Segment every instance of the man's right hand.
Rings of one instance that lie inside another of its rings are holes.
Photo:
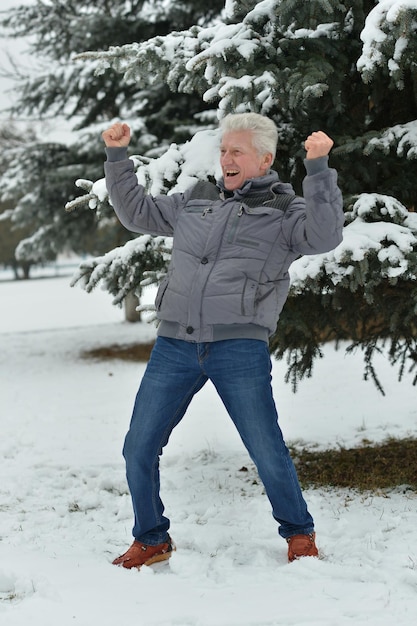
[[[119,122],[115,123],[102,133],[102,138],[105,143],[106,147],[127,147],[130,142],[131,134],[129,126],[125,123]]]

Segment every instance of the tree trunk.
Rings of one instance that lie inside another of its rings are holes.
[[[125,316],[125,320],[133,323],[141,320],[141,312],[136,310],[139,304],[139,299],[133,292],[129,292],[124,300]]]

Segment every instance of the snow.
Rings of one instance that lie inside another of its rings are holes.
[[[401,276],[406,279],[415,279],[413,272],[413,263],[409,261],[417,244],[417,213],[409,212],[396,198],[376,193],[371,194],[363,193],[358,198],[354,204],[353,209],[347,216],[349,223],[343,228],[343,241],[333,250],[327,253],[302,257],[292,264],[290,270],[291,285],[296,290],[302,290],[307,278],[315,278],[324,270],[331,278],[332,282],[336,285],[347,275],[353,272],[353,265],[347,261],[360,262],[371,255],[373,251],[378,251],[378,258],[381,264],[380,272],[383,277],[393,278]],[[381,221],[369,222],[365,221],[374,210],[378,205]],[[382,221],[388,214],[393,221]],[[391,263],[386,266],[382,264],[387,260]],[[394,223],[400,219],[402,224]]]
[[[376,66],[384,64],[385,54],[382,49],[388,38],[388,32],[398,26],[400,31],[404,29],[404,24],[410,29],[410,35],[414,35],[416,27],[415,21],[410,21],[407,25],[407,20],[404,20],[404,15],[406,11],[417,11],[417,0],[380,0],[376,6],[370,11],[366,18],[364,27],[361,34],[361,38],[363,45],[362,53],[358,60],[357,65],[358,70],[366,76],[367,74],[371,75]],[[408,37],[402,36],[396,39],[395,47],[394,59],[388,60],[388,65],[391,74],[398,69],[398,65],[409,44]]]
[[[369,141],[366,152],[371,153],[374,147],[383,150],[385,154],[388,154],[393,145],[398,141],[397,151],[397,155],[401,157],[404,156],[408,159],[415,159],[417,156],[417,121],[413,121],[408,123],[395,125],[391,127],[381,134],[378,138],[374,138]]]
[[[92,626],[278,626],[411,625],[417,612],[416,492],[402,487],[387,493],[360,494],[348,489],[309,489],[304,492],[316,522],[318,541],[323,558],[286,563],[286,543],[278,537],[268,502],[245,451],[210,383],[195,397],[184,420],[174,432],[161,461],[163,498],[172,521],[172,534],[178,548],[169,563],[132,572],[111,566],[111,560],[131,543],[132,512],[124,475],[121,447],[144,364],[115,361],[94,361],[81,358],[81,351],[114,343],[126,344],[154,337],[152,325],[124,323],[121,309],[110,306],[111,295],[99,290],[87,295],[80,287],[69,288],[70,276],[53,275],[28,281],[0,280],[0,399],[2,478],[0,485],[0,623],[9,626]],[[415,434],[417,410],[410,378],[399,384],[382,354],[376,364],[388,396],[382,397],[371,383],[362,381],[363,362],[360,353],[347,356],[330,345],[325,347],[325,356],[315,367],[313,378],[301,383],[297,395],[284,383],[285,363],[273,362],[273,385],[286,441],[318,448],[359,445],[364,438],[378,442],[389,436],[400,437]]]

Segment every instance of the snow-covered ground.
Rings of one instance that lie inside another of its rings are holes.
[[[113,343],[128,343],[154,336],[153,326],[125,324],[121,310],[111,306],[108,294],[98,291],[90,295],[69,286],[69,278],[60,276],[26,281],[0,281],[0,444],[1,466],[0,497],[0,623],[5,626],[299,626],[389,625],[410,626],[417,616],[417,493],[399,489],[387,494],[358,494],[348,490],[310,489],[305,494],[316,521],[318,541],[324,559],[307,559],[287,564],[285,542],[278,537],[267,500],[246,453],[210,384],[195,398],[187,414],[174,433],[162,459],[162,488],[177,550],[169,563],[132,572],[111,566],[111,560],[130,544],[132,517],[120,450],[144,364],[81,359],[81,350]],[[318,446],[357,445],[365,438],[375,441],[415,434],[417,417],[416,389],[408,382],[396,383],[395,373],[381,356],[377,366],[388,396],[382,397],[371,383],[362,382],[362,355],[347,356],[328,345],[324,358],[316,365],[313,378],[302,383],[296,395],[283,381],[286,364],[274,362],[274,389],[286,441]]]

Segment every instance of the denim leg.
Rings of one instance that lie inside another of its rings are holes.
[[[159,494],[160,488],[159,459],[173,429],[181,420],[194,394],[201,389],[207,380],[198,363],[196,344],[165,338],[158,336],[137,394],[129,430],[126,436],[123,452],[126,463],[126,475],[132,499],[135,518],[133,532],[135,538],[152,546],[166,541],[169,527],[169,519],[163,515],[164,507]]]
[[[279,524],[279,534],[284,538],[297,534],[308,534],[314,530],[314,523],[301,492],[296,471],[278,424],[278,416],[271,388],[271,362],[267,344],[261,341],[246,339],[236,339],[213,343],[204,365],[205,371],[215,386],[247,449],[256,467],[272,506],[273,515]]]

